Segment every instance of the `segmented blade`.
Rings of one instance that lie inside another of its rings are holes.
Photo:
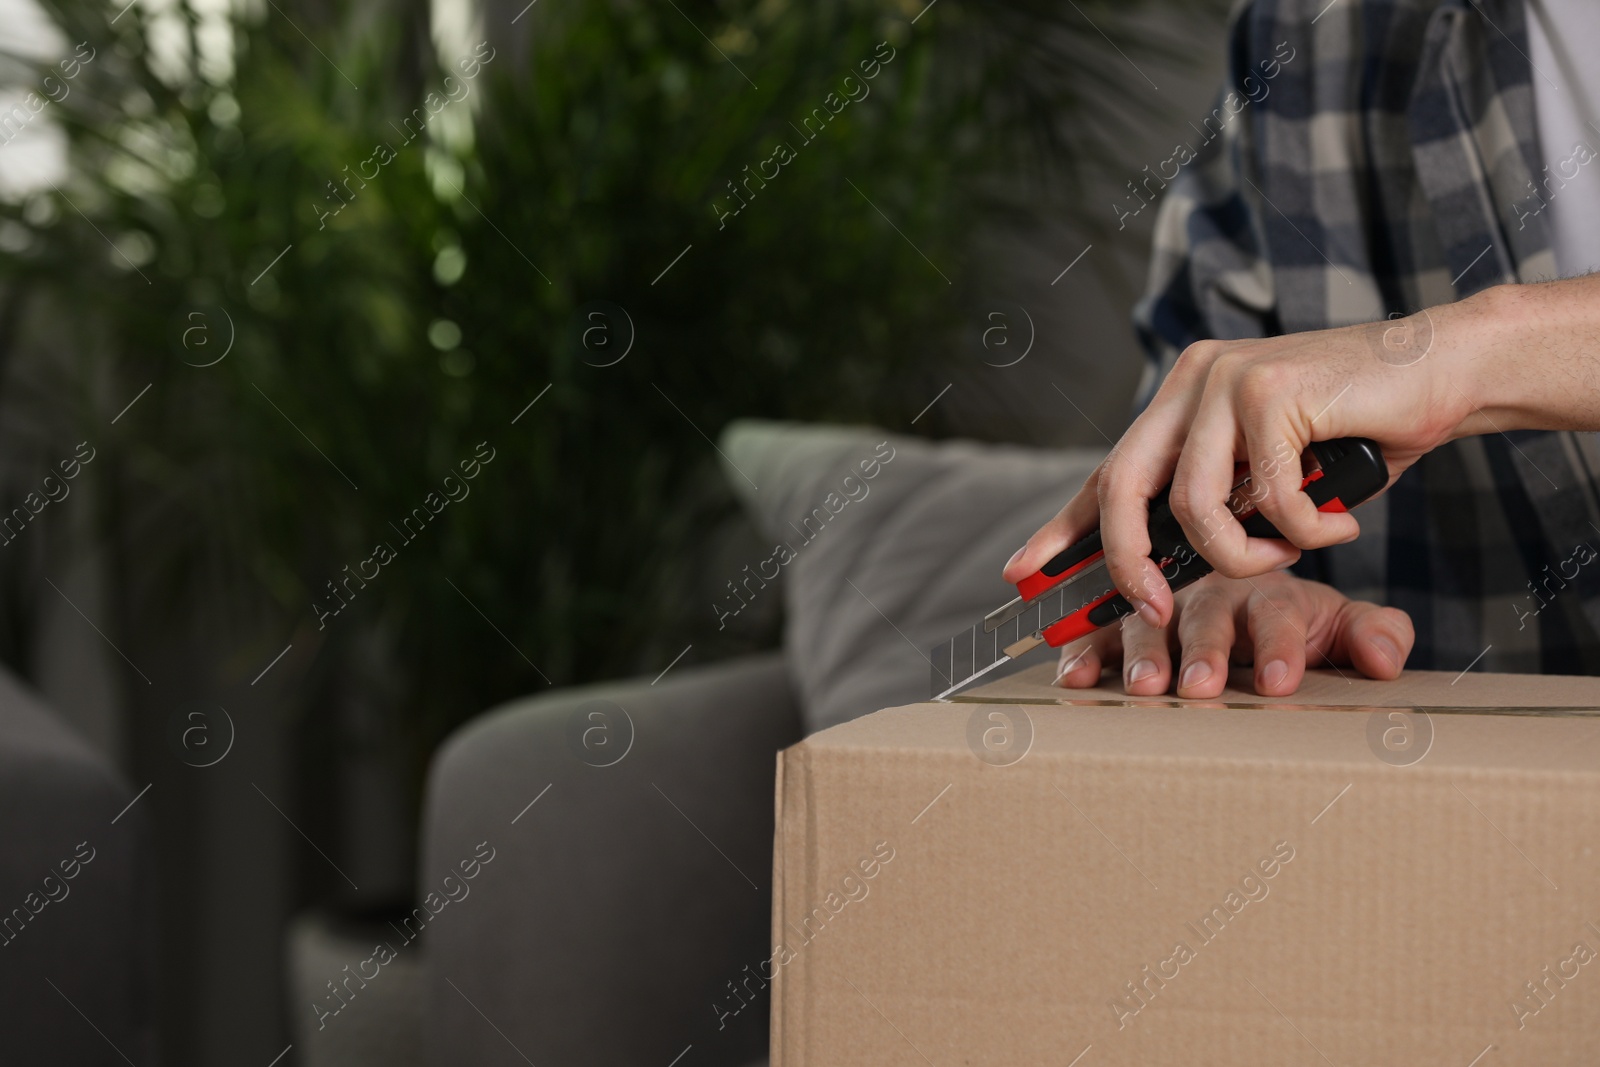
[[[986,633],[983,620],[931,650],[930,699],[942,699],[1004,663],[1021,656],[1042,641],[1041,634],[1044,629],[1087,606],[1113,590],[1114,586],[1100,561],[1026,605],[1021,612]]]

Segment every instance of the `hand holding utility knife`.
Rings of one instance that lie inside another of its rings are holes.
[[[932,650],[931,699],[941,700],[1003,664],[1043,644],[1058,648],[1135,611],[1107,574],[1100,532],[1095,531],[1062,551],[1034,573],[1017,583],[1019,597],[990,613],[982,621]],[[1364,437],[1312,443],[1309,449],[1318,466],[1304,476],[1301,488],[1321,511],[1347,511],[1371,497],[1387,485],[1389,469],[1376,443]],[[1169,485],[1149,501],[1150,555],[1174,592],[1196,582],[1214,569],[1190,544],[1168,504]],[[1282,538],[1282,534],[1256,509],[1252,480],[1247,476],[1236,483],[1226,505],[1250,536]]]

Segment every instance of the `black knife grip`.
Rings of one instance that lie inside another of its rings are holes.
[[[1063,550],[1040,567],[1040,573],[1052,578],[1056,577],[1102,550],[1101,534],[1098,529]]]

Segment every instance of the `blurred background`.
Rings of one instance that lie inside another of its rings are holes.
[[[0,658],[122,790],[94,833],[139,835],[150,1018],[141,1064],[309,1063],[295,970],[348,932],[399,921],[415,903],[418,821],[428,760],[452,730],[500,702],[549,689],[706,663],[778,644],[783,602],[770,597],[724,626],[704,606],[763,542],[735,504],[713,442],[736,417],[875,424],[900,433],[1048,446],[1104,445],[1124,428],[1142,363],[1127,317],[1142,285],[1154,212],[1132,190],[1209,109],[1222,72],[1223,4],[1121,0],[809,0],[316,0],[0,0],[0,510]],[[9,955],[5,981],[83,1042],[80,1063],[107,1054],[66,984],[98,964],[47,953],[55,994]],[[14,880],[19,903],[37,875]]]

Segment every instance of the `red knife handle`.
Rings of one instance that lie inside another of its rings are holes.
[[[1060,647],[1089,634],[1101,625],[1091,620],[1091,615],[1099,608],[1114,600],[1125,600],[1113,589],[1091,603],[1042,630],[1041,635],[1049,647]]]
[[[1016,583],[1019,594],[1024,600],[1032,600],[1100,559],[1103,555],[1100,531],[1096,530],[1062,551],[1042,566],[1039,570]]]

